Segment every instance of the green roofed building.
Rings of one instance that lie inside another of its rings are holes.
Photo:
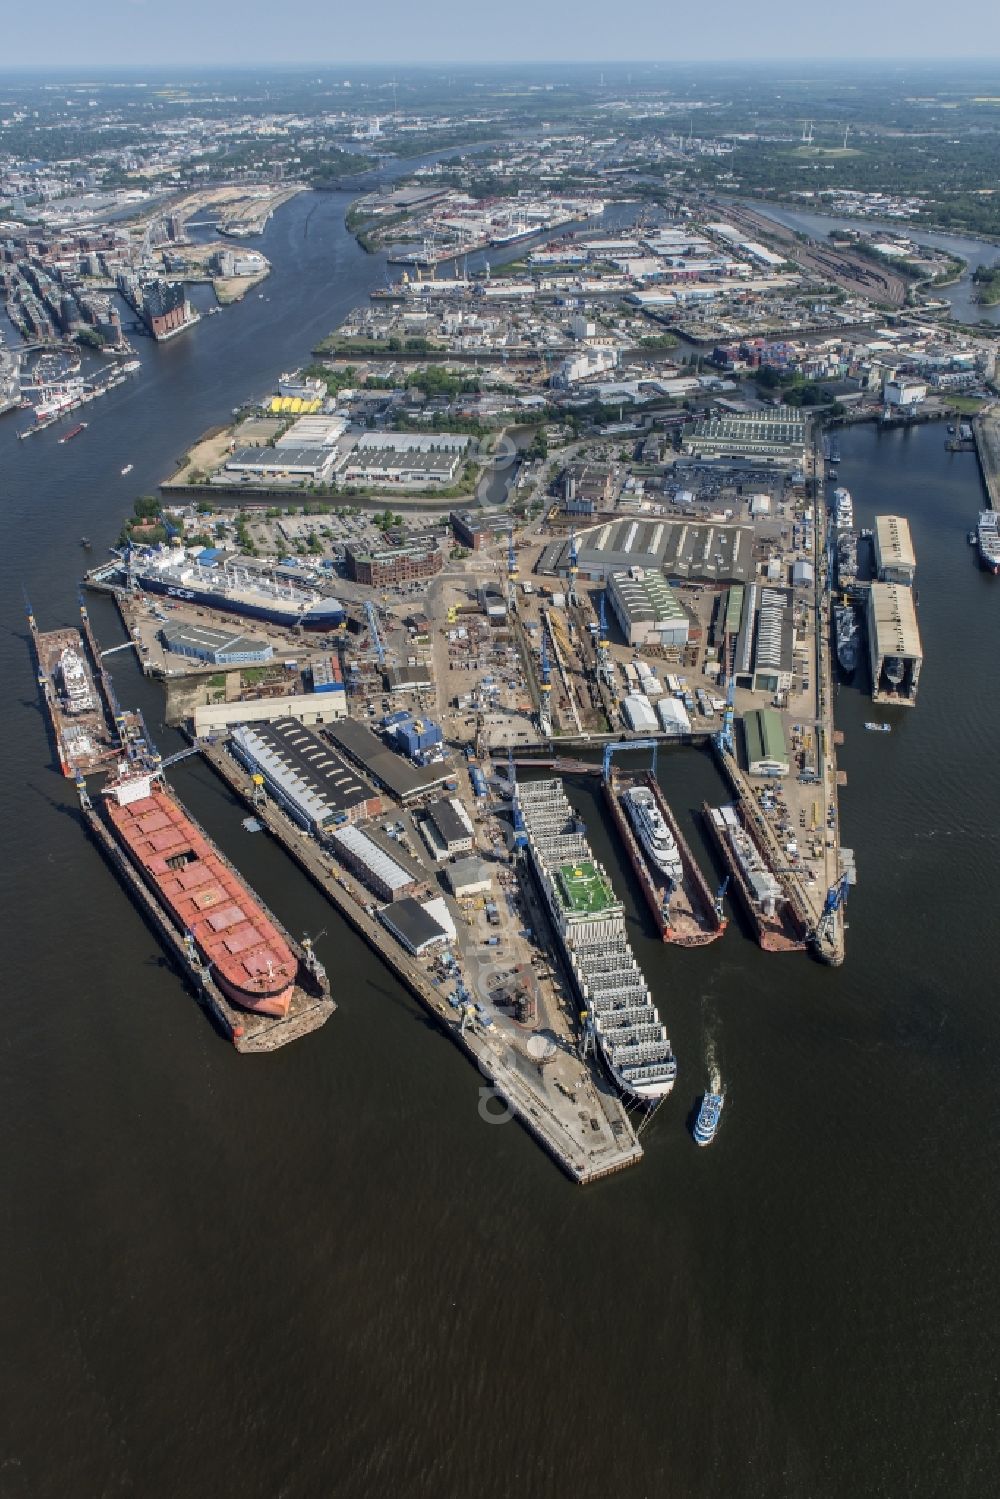
[[[744,715],[743,724],[748,770],[751,775],[766,776],[786,776],[790,770],[790,765],[782,720],[780,714],[775,709],[766,708],[752,711]]]

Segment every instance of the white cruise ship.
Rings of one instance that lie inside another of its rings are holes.
[[[82,657],[75,651],[68,647],[62,650],[58,659],[57,670],[64,697],[64,706],[68,712],[76,714],[91,710],[95,705],[89,677]]]
[[[577,991],[588,1032],[599,1049],[612,1078],[624,1095],[652,1105],[673,1089],[678,1069],[666,1031],[625,934],[624,910],[603,867],[597,863],[558,779],[520,783],[516,793],[532,864]]]
[[[624,799],[628,814],[644,851],[656,870],[678,885],[683,877],[683,869],[676,841],[658,809],[654,796],[648,787],[631,787],[625,794]]]
[[[838,531],[845,531],[852,530],[854,524],[853,501],[849,490],[843,487],[836,487],[833,492],[835,526]]]

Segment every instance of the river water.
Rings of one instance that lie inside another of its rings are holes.
[[[17,443],[14,417],[0,423],[3,629],[5,853],[0,869],[6,936],[0,1117],[4,1142],[0,1496],[403,1496],[669,1496],[673,1499],[977,1495],[992,1492],[997,1459],[998,1034],[993,887],[998,848],[996,582],[977,571],[964,537],[981,495],[972,456],[946,454],[943,429],[844,432],[841,470],[865,525],[879,508],[907,513],[914,528],[926,662],[918,707],[886,736],[863,732],[871,708],[859,686],[840,689],[845,839],[858,853],[846,965],[835,973],[799,956],[764,956],[735,922],[721,943],[686,955],[655,944],[637,892],[586,785],[572,789],[630,907],[635,943],[680,1057],[679,1085],[646,1133],[642,1167],[584,1192],[567,1183],[518,1126],[479,1118],[479,1079],[275,846],[241,829],[243,811],[205,767],[189,761],[173,772],[180,793],[292,930],[316,932],[341,1006],[323,1032],[269,1058],[240,1057],[217,1038],[73,816],[73,795],[53,769],[20,612],[23,583],[43,628],[73,622],[82,530],[100,547],[113,539],[134,494],[152,488],[193,438],[297,362],[385,272],[343,232],[343,197],[300,197],[275,214],[262,243],[275,268],[263,292],[163,348],[141,344],[142,374],[91,409],[89,431],[63,447],[52,432]],[[707,756],[665,754],[660,776],[695,840],[694,809],[721,788]],[[729,1090],[726,1117],[713,1149],[697,1151],[684,1126],[715,1062]],[[178,742],[163,726],[160,694],[127,655],[112,658],[122,701],[141,703],[165,754]],[[92,612],[105,644],[122,638],[114,609],[100,600]]]
[[[853,231],[880,230],[909,238],[920,245],[931,246],[966,261],[966,269],[954,284],[928,288],[928,295],[942,298],[950,303],[954,317],[964,323],[1000,323],[1000,304],[982,305],[976,301],[972,273],[982,265],[993,266],[1000,258],[1000,246],[987,241],[911,226],[896,221],[813,213],[755,200],[747,202],[756,212],[794,230],[824,240],[833,229]]]

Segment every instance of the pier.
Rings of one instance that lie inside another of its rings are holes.
[[[972,420],[973,434],[983,480],[988,496],[990,509],[1000,512],[1000,409],[996,404],[983,410]]]
[[[226,784],[252,809],[253,814],[444,1032],[467,1055],[491,1086],[491,1090],[574,1183],[588,1184],[640,1162],[643,1150],[622,1103],[600,1074],[589,1073],[580,1062],[581,1082],[569,1097],[561,1089],[544,1087],[542,1068],[526,1064],[502,1035],[463,1025],[461,1015],[376,919],[371,899],[334,861],[327,852],[271,801],[255,800],[249,777],[228,752],[224,742],[201,743],[202,756]]]

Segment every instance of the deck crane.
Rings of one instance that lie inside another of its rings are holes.
[[[567,594],[567,604],[572,607],[577,605],[579,601],[576,587],[578,571],[578,550],[575,529],[571,529],[568,570],[569,582]]]
[[[385,665],[385,648],[380,633],[375,605],[369,600],[364,603],[364,611],[372,645],[375,651],[380,667]]]
[[[818,946],[828,940],[831,936],[837,911],[845,906],[849,887],[849,876],[845,872],[828,889],[821,916],[814,933],[814,939]]]
[[[716,750],[725,755],[735,757],[734,724],[735,677],[731,675],[728,682],[727,694],[722,729],[713,737]]]

